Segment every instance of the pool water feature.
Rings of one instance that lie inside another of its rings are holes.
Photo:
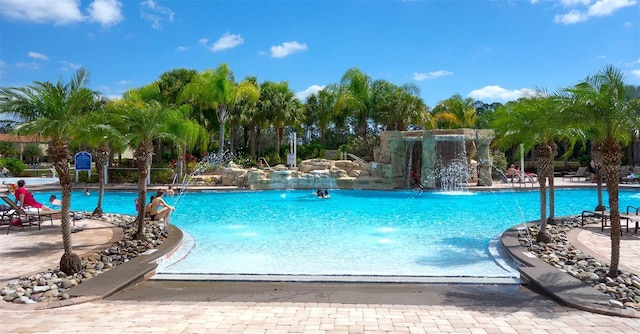
[[[186,249],[187,257],[176,256],[177,263],[162,263],[160,274],[229,275],[284,275],[426,277],[517,277],[517,271],[496,259],[496,252],[490,247],[507,228],[538,218],[539,191],[462,192],[446,193],[441,192],[330,190],[331,199],[320,199],[310,190],[285,191],[215,192],[189,193],[164,199],[170,204],[178,199],[180,203],[170,222],[194,238],[193,249]],[[593,208],[597,202],[597,192],[591,189],[556,190],[556,216],[573,215]],[[113,192],[105,194],[103,209],[107,212],[135,214],[134,203],[135,193]],[[86,196],[74,191],[72,198],[72,210],[93,210],[97,195]],[[620,206],[639,205],[640,192],[620,190]],[[35,194],[38,200],[45,201],[49,194]]]

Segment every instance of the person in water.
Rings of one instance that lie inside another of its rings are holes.
[[[53,206],[61,206],[62,202],[58,199],[57,198],[55,194],[52,194],[49,199],[49,203]]]

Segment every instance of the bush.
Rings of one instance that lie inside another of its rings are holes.
[[[325,147],[315,141],[307,145],[301,145],[297,147],[297,158],[304,160],[316,158],[325,158]]]
[[[380,139],[378,135],[369,134],[366,138],[362,137],[358,137],[353,139],[350,143],[345,146],[340,146],[339,151],[353,154],[361,158],[366,161],[373,161],[373,150],[380,146]]]
[[[1,159],[0,160],[0,166],[5,167],[9,170],[11,174],[15,176],[19,176],[23,174],[25,170],[25,165],[21,160],[13,158],[3,158]]]
[[[506,156],[504,152],[498,150],[494,150],[491,152],[492,160],[493,160],[492,177],[494,180],[498,180],[504,177],[503,173],[507,170],[508,164]]]

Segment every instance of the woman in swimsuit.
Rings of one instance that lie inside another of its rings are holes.
[[[151,220],[160,220],[167,221],[168,216],[175,208],[168,205],[162,198],[164,192],[163,190],[159,190],[156,197],[150,202],[150,214]]]

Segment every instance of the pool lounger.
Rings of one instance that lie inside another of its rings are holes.
[[[584,226],[585,222],[585,217],[595,217],[601,219],[601,230],[604,231],[604,229],[607,225],[610,220],[610,212],[605,210],[603,211],[598,211],[584,210],[581,215],[581,225]],[[640,214],[624,213],[620,213],[621,225],[624,218],[626,225],[626,232],[629,232],[629,222],[631,221],[635,222],[634,234],[638,232],[640,220]]]

